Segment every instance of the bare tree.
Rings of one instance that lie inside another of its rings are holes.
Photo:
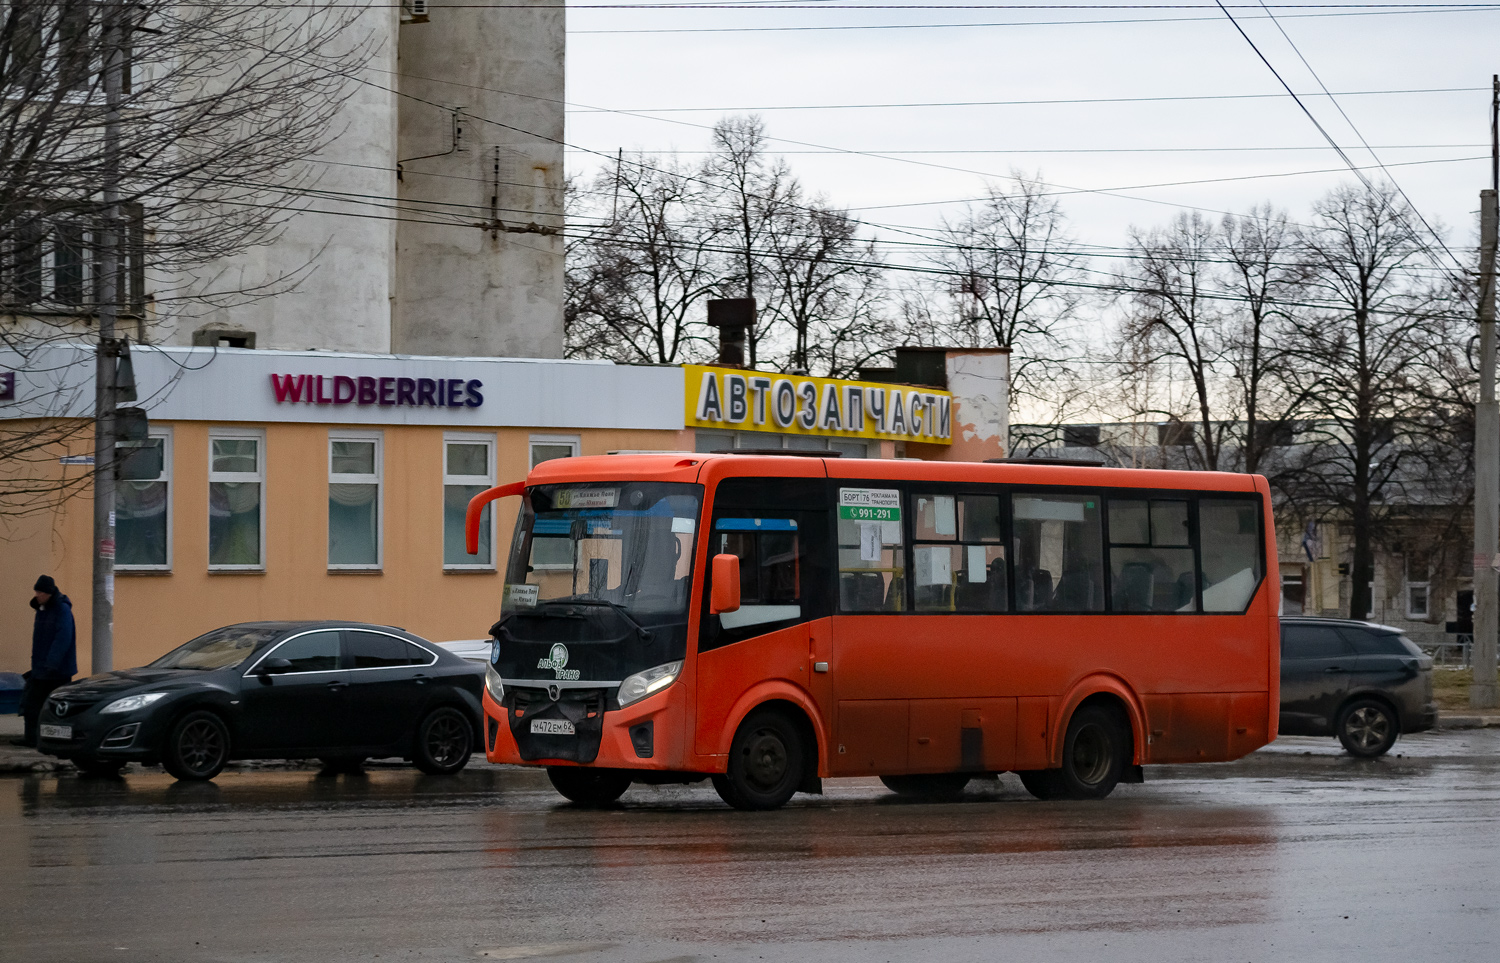
[[[712,333],[702,321],[700,301],[718,291],[725,230],[723,221],[709,207],[714,195],[694,171],[681,169],[657,156],[633,155],[600,172],[594,182],[593,203],[574,207],[573,215],[586,208],[604,221],[568,245],[566,295],[567,354],[572,357],[597,357],[637,363],[677,363],[707,358]]]
[[[151,340],[157,326],[204,303],[221,304],[267,295],[295,285],[297,273],[232,290],[218,289],[197,277],[206,267],[273,239],[316,188],[321,168],[309,161],[341,132],[340,113],[371,53],[370,35],[359,23],[368,10],[322,6],[178,4],[169,0],[140,0],[127,5],[89,0],[11,0],[0,22],[0,346],[19,375],[17,404],[36,416],[79,414],[73,386],[55,385],[45,367],[57,364],[56,343],[100,340],[96,319],[107,311],[138,341]],[[0,460],[11,466],[0,486],[0,512],[35,511],[88,484],[88,475],[60,481],[39,466],[55,459],[55,447],[88,426],[8,422],[0,432]],[[106,75],[120,79],[106,92]]]
[[[1293,501],[1315,508],[1331,508],[1347,523],[1351,538],[1349,615],[1361,619],[1372,609],[1373,545],[1392,515],[1392,506],[1411,502],[1426,479],[1434,422],[1423,389],[1433,367],[1435,350],[1447,337],[1441,308],[1423,271],[1433,263],[1424,241],[1413,227],[1414,218],[1393,186],[1378,184],[1369,189],[1347,186],[1335,189],[1314,205],[1312,224],[1298,233],[1309,299],[1321,306],[1297,316],[1285,374],[1309,416],[1296,460],[1283,485]]]
[[[792,339],[786,367],[811,371],[816,368],[829,377],[851,377],[857,367],[889,349],[895,326],[882,314],[883,300],[882,266],[872,243],[858,237],[858,225],[843,211],[832,208],[820,198],[807,207],[783,208],[767,230],[766,281],[774,292],[767,309],[773,321],[780,321]]]
[[[1006,191],[991,183],[985,199],[971,206],[957,221],[946,221],[940,233],[945,245],[928,256],[928,261],[953,276],[950,291],[957,316],[957,328],[984,337],[983,344],[1015,349],[1012,392],[1038,391],[1058,365],[1054,359],[1065,345],[1065,329],[1082,299],[1077,285],[1084,264],[1066,230],[1066,218],[1056,198],[1047,194],[1041,177],[1014,172],[1015,190]]]
[[[726,247],[724,252],[722,293],[726,296],[756,297],[768,309],[767,297],[773,293],[767,260],[768,237],[789,212],[803,210],[800,186],[783,158],[767,154],[764,122],[756,115],[725,118],[713,127],[713,151],[701,175],[713,188],[713,204]],[[746,332],[747,360],[752,367],[759,363],[762,343],[770,337],[770,323],[758,322]],[[774,308],[760,312],[768,321],[780,315]]]
[[[1126,364],[1127,377],[1139,377],[1145,366],[1164,366],[1189,390],[1186,413],[1174,405],[1160,407],[1156,412],[1171,421],[1181,420],[1192,429],[1171,440],[1190,450],[1196,467],[1217,471],[1223,463],[1226,440],[1231,437],[1232,420],[1226,419],[1220,405],[1219,367],[1226,340],[1227,320],[1215,288],[1214,261],[1221,245],[1217,227],[1197,212],[1184,212],[1164,228],[1143,232],[1132,230],[1132,244],[1135,260],[1134,286],[1127,296],[1127,315],[1122,331],[1125,342],[1134,350],[1134,359]]]

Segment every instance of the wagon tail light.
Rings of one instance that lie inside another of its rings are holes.
[[[524,495],[525,483],[521,481],[488,489],[477,494],[470,500],[466,511],[465,528],[466,552],[471,555],[478,555],[481,518],[484,507],[494,500],[504,497]]]

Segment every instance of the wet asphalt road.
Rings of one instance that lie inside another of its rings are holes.
[[[1175,960],[1417,961],[1494,959],[1500,947],[1500,730],[1420,734],[1397,744],[1402,756],[1364,763],[1340,755],[1331,740],[1290,739],[1234,764],[1149,769],[1146,785],[1122,787],[1104,803],[1043,803],[1029,799],[1013,776],[972,785],[961,804],[909,803],[868,780],[832,781],[825,797],[800,797],[781,813],[743,814],[723,808],[710,787],[633,788],[617,810],[587,811],[565,806],[536,773],[477,766],[455,780],[379,768],[362,777],[320,777],[310,771],[230,772],[211,785],[177,785],[157,771],[101,782],[63,774],[0,779],[0,958],[31,961],[313,961],[538,959],[568,963],[711,960],[928,961]]]

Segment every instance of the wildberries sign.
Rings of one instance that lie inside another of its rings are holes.
[[[482,384],[480,380],[297,374],[271,374],[270,379],[277,404],[295,403],[321,405],[336,405],[477,408],[483,404]]]

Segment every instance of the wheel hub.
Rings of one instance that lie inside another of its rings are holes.
[[[746,775],[751,782],[760,787],[770,789],[778,786],[785,776],[788,764],[788,755],[787,748],[777,734],[767,731],[757,732],[746,747],[747,758]]]

